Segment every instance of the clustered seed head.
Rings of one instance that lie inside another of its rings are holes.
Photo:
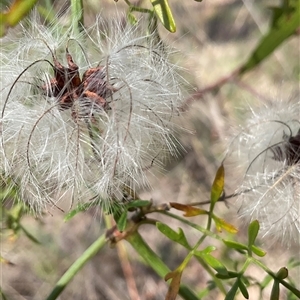
[[[231,163],[229,167],[243,172],[242,180],[237,190],[238,197],[239,213],[242,218],[249,221],[257,219],[260,223],[261,235],[269,240],[279,241],[288,245],[299,244],[300,230],[300,118],[300,100],[293,99],[289,101],[279,100],[251,110],[251,114],[242,130],[235,138],[229,149]]]
[[[141,35],[141,24],[134,26],[123,26],[116,21],[105,27],[100,19],[92,29],[79,35],[56,25],[52,27],[42,25],[34,19],[29,27],[24,25],[20,36],[9,35],[3,42],[3,50],[1,54],[1,72],[0,129],[1,134],[0,147],[0,171],[20,188],[22,198],[36,211],[43,211],[48,204],[56,206],[59,201],[65,197],[76,203],[86,203],[92,199],[102,202],[105,207],[124,200],[124,190],[134,190],[138,187],[147,185],[147,171],[152,165],[161,163],[167,154],[176,155],[178,148],[178,144],[173,134],[174,124],[182,98],[176,67],[168,61],[169,50],[158,44],[153,44],[151,36]]]

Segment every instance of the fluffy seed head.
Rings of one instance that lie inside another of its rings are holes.
[[[101,199],[104,205],[123,201],[127,191],[147,184],[146,171],[155,163],[160,163],[167,153],[176,155],[178,145],[172,133],[174,126],[174,117],[178,116],[178,111],[182,98],[175,66],[168,62],[168,50],[151,42],[151,36],[141,35],[140,27],[121,26],[118,22],[111,23],[106,30],[99,20],[92,30],[76,36],[71,29],[65,31],[57,25],[51,28],[40,25],[36,20],[32,20],[30,28],[24,25],[21,37],[7,37],[10,43],[4,44],[1,62],[1,85],[3,86],[0,107],[1,142],[0,147],[0,170],[20,187],[22,197],[37,211],[43,210],[48,203],[55,205],[62,197],[68,197],[72,202],[85,202]]]
[[[300,118],[300,101],[295,99],[290,101],[275,101],[270,104],[266,104],[257,108],[253,108],[244,128],[235,138],[229,150],[232,170],[241,171],[243,175],[237,191],[240,216],[248,221],[257,219],[260,223],[262,237],[268,237],[289,244],[299,244],[300,228]]]

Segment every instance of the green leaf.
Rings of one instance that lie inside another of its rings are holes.
[[[249,294],[245,285],[240,278],[238,281],[238,285],[240,290],[244,297],[244,298],[249,299]]]
[[[117,226],[118,230],[122,232],[123,231],[124,231],[127,225],[127,210],[124,210],[120,216],[117,221]]]
[[[229,240],[223,240],[224,243],[227,247],[239,250],[247,250],[248,248],[247,246],[237,242]]]
[[[255,242],[256,238],[258,234],[259,228],[260,226],[258,221],[257,220],[253,220],[255,221],[251,222],[248,228],[248,248],[250,249]]]
[[[274,281],[271,293],[270,300],[279,300],[280,292],[279,282],[276,280],[274,280]]]
[[[132,201],[127,204],[126,205],[127,208],[142,207],[149,206],[151,203],[151,201],[147,200],[134,200]]]
[[[262,61],[268,56],[280,45],[288,38],[295,33],[297,29],[300,25],[300,4],[299,0],[294,1],[289,1],[290,7],[281,12],[274,17],[272,22],[272,26],[268,33],[264,36],[256,48],[252,53],[250,57],[247,62],[243,65],[240,72],[241,74],[252,69]]]
[[[65,223],[66,222],[68,221],[78,214],[79,212],[86,211],[87,203],[83,204],[78,204],[75,209],[73,209],[66,214],[64,218]]]
[[[171,32],[173,33],[176,32],[176,26],[171,10],[169,6],[168,0],[150,0],[153,6],[155,12],[158,18],[166,29]]]
[[[252,252],[256,254],[256,255],[260,257],[264,257],[265,256],[267,252],[262,249],[257,247],[253,245],[251,247]]]
[[[224,279],[229,279],[238,277],[240,274],[235,272],[227,271],[227,274],[223,274],[217,273],[216,276],[217,278]]]
[[[217,259],[207,252],[207,248],[201,251],[194,251],[194,255],[201,257],[206,263],[208,265],[218,272],[219,274],[224,275],[228,275],[228,272],[225,266]]]
[[[221,195],[223,191],[224,185],[224,180],[225,172],[223,164],[221,164],[221,165],[217,171],[212,187],[211,192],[211,206],[213,207],[218,200],[219,200]]]
[[[185,247],[185,248],[190,249],[190,247],[189,243],[188,243],[183,231],[180,227],[178,233],[165,224],[163,223],[158,222],[157,221],[156,226],[160,232],[161,232],[167,237],[171,240],[176,242],[180,244]]]
[[[238,281],[240,280],[237,280],[226,295],[226,296],[224,300],[235,300],[235,296],[237,292],[239,283]]]
[[[78,204],[76,207],[65,215],[64,220],[66,222],[73,218],[76,215],[81,212],[85,212],[86,211],[92,207],[97,206],[101,206],[103,199],[102,200],[99,196],[98,199],[99,200],[95,200],[85,203]],[[106,210],[103,208],[104,212],[108,214],[114,214],[114,217],[120,214],[121,207],[119,206],[115,206],[111,205],[113,206],[109,206],[108,211],[104,211]]]
[[[225,266],[217,259],[211,255],[209,254],[207,254],[202,256],[203,260],[210,266],[220,274],[224,275],[228,274],[228,272]]]
[[[64,218],[65,223],[66,222],[73,218],[74,216],[80,212],[83,212],[89,209],[89,208],[94,205],[93,204],[97,205],[94,203],[85,203],[83,204],[78,204],[75,209],[74,209],[69,212],[68,213]]]
[[[206,247],[204,250],[200,251],[204,254],[209,254],[217,249],[215,246],[210,246]]]

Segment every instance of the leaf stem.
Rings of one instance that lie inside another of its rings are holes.
[[[127,240],[139,255],[139,256],[143,258],[148,265],[161,277],[164,278],[166,274],[170,272],[170,270],[163,262],[155,252],[151,249],[138,232],[134,232],[134,233],[130,235],[126,238]],[[179,290],[179,294],[183,299],[190,300],[199,300],[197,296],[186,286],[182,285],[181,284]]]
[[[137,12],[143,13],[147,13],[151,14],[153,12],[150,9],[144,8],[137,6],[136,6],[129,1],[130,0],[125,0],[125,2],[129,7],[130,12],[136,11]]]
[[[162,211],[158,211],[156,212],[161,213],[170,217],[178,220],[190,226],[203,233],[203,234],[211,237],[218,240],[223,241],[223,239],[219,236],[204,228],[189,221],[174,214],[168,212]]]
[[[89,260],[98,253],[99,250],[105,245],[106,241],[105,234],[103,234],[75,261],[60,279],[56,284],[50,295],[45,299],[48,300],[52,300],[57,299],[57,298],[61,293],[67,285]]]

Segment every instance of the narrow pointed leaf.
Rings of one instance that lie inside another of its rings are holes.
[[[226,275],[228,274],[228,272],[225,266],[217,259],[211,255],[209,254],[207,254],[202,256],[203,260],[211,267],[219,273],[219,274]]]
[[[86,211],[90,208],[94,206],[96,206],[101,202],[95,201],[91,202],[85,203],[82,204],[79,204],[72,210],[65,215],[64,220],[65,222],[70,220],[71,219],[77,214],[81,212],[85,212]]]
[[[249,249],[255,242],[256,238],[258,234],[259,228],[259,222],[257,220],[253,220],[255,221],[251,222],[248,228],[248,243]]]
[[[248,248],[247,246],[237,242],[229,240],[223,240],[224,243],[227,247],[239,250],[247,250]]]
[[[156,225],[159,230],[166,236],[171,240],[176,242],[180,244],[186,248],[189,249],[190,247],[189,243],[188,243],[183,231],[182,230],[180,227],[178,233],[165,224],[158,222],[157,221]]]
[[[127,223],[127,210],[124,210],[121,215],[117,221],[117,226],[118,230],[122,232],[123,231],[125,230]]]
[[[77,207],[69,212],[65,215],[64,220],[66,222],[73,218],[74,216],[80,212],[85,211],[91,206],[86,203],[85,204],[81,204],[77,205]]]
[[[260,257],[264,257],[265,256],[267,252],[262,249],[257,247],[253,245],[251,247],[252,252],[256,254],[256,255]]]
[[[223,300],[234,300],[236,299],[235,296],[238,290],[238,280],[237,280],[226,295],[225,299]]]
[[[239,273],[228,271],[227,270],[227,274],[222,274],[218,273],[217,272],[216,277],[222,279],[226,279],[235,278],[239,276]]]
[[[214,215],[212,216],[215,223],[216,227],[219,232],[222,232],[222,228],[223,229],[230,233],[234,233],[234,234],[238,232],[238,229],[233,225],[229,223],[228,223],[223,219],[219,218]]]
[[[238,281],[238,284],[239,288],[245,299],[249,299],[249,294],[245,285],[240,278]]]
[[[233,277],[229,276],[229,274],[223,275],[225,274],[216,273],[215,276],[219,279],[225,280],[230,279]]]
[[[225,266],[217,259],[209,253],[207,249],[211,247],[209,247],[201,251],[194,251],[194,255],[201,257],[206,263],[208,265],[218,272],[219,274],[224,275],[228,275],[228,272]]]
[[[209,254],[217,249],[215,246],[210,246],[206,247],[204,250],[200,251],[204,254]]]
[[[224,185],[224,179],[225,173],[223,163],[219,168],[217,172],[212,186],[211,193],[211,205],[214,206],[214,205],[219,199],[223,191]]]
[[[241,73],[243,73],[250,70],[256,66],[268,56],[280,45],[288,38],[295,33],[297,29],[300,25],[300,4],[299,0],[294,1],[287,1],[291,5],[290,8],[280,15],[276,20],[272,22],[272,26],[269,31],[261,40],[251,55],[247,62],[243,65],[241,69]]]
[[[199,215],[208,214],[208,211],[198,208],[188,205],[186,205],[174,202],[171,202],[169,203],[171,207],[181,211],[183,211],[185,212],[184,216],[186,217],[190,217]]]
[[[172,12],[169,5],[168,0],[150,0],[153,6],[155,12],[158,18],[166,29],[171,32],[174,33],[176,30],[176,25],[173,17]]]

